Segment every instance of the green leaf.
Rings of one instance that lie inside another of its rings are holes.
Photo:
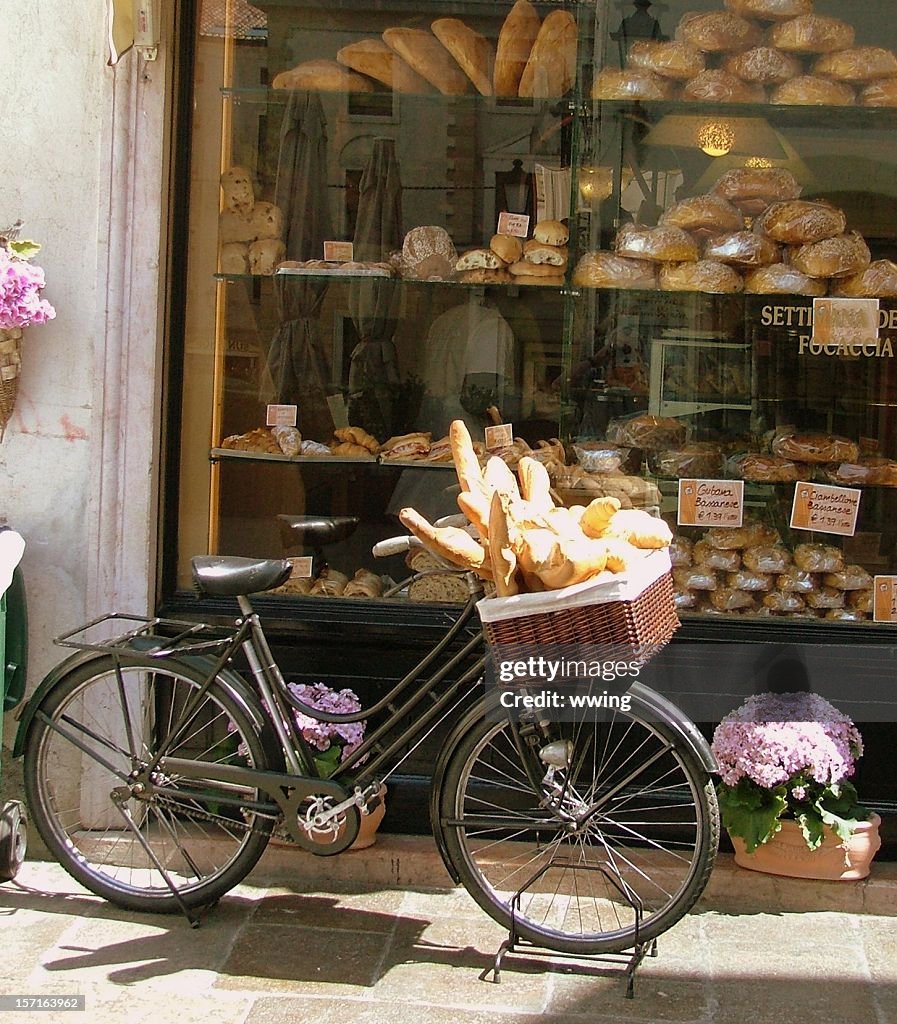
[[[330,776],[336,771],[340,763],[341,753],[341,747],[337,744],[332,744],[327,750],[315,754],[314,761],[320,776],[325,778]]]
[[[7,243],[11,252],[21,259],[25,260],[30,259],[40,251],[41,245],[29,240],[11,240]]]
[[[800,812],[796,817],[807,847],[811,850],[816,850],[822,843],[825,836],[822,817],[816,811]]]
[[[722,783],[717,786],[722,822],[731,835],[737,835],[744,841],[746,852],[751,853],[759,846],[770,839],[782,827],[779,819],[787,805],[785,786],[780,786],[770,790],[763,789],[747,779],[741,779],[733,788]]]

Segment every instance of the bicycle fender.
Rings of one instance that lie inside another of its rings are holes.
[[[43,679],[25,704],[21,714],[12,752],[14,757],[21,757],[24,753],[27,736],[35,714],[47,695],[64,676],[85,664],[107,658],[107,654],[95,651],[75,651],[52,669]],[[270,727],[258,697],[241,676],[232,669],[225,668],[219,671],[217,681],[257,728],[263,739],[268,735]],[[201,671],[208,673],[214,666],[214,660],[207,656],[196,655],[182,657],[178,659]],[[282,753],[275,741],[269,744],[272,754],[276,749],[280,753],[275,764],[282,763]]]
[[[655,690],[636,681],[629,689],[629,693],[637,696],[650,710],[660,723],[678,732],[683,742],[700,765],[710,774],[717,773],[718,767],[708,742],[692,720],[681,711],[677,706]]]

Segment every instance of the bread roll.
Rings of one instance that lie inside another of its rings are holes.
[[[221,246],[219,254],[219,272],[223,274],[241,275],[249,273],[249,244],[245,242],[229,242]]]
[[[656,274],[656,266],[653,262],[620,256],[611,252],[598,250],[584,254],[577,265],[573,277],[573,284],[581,286],[598,288],[655,289],[657,285]]]
[[[892,107],[897,106],[897,77],[870,83],[863,88],[859,98],[860,104],[864,106],[877,107]]]
[[[523,244],[520,238],[514,236],[497,234],[492,237],[489,247],[505,264],[513,263],[521,259],[523,255]]]
[[[739,51],[758,45],[763,37],[760,27],[753,22],[728,11],[713,11],[705,13],[686,13],[681,19],[675,33],[675,39],[688,43],[700,51],[713,53]]]
[[[498,37],[493,78],[493,90],[495,95],[501,97],[517,97],[520,80],[539,32],[541,20],[536,10],[528,0],[517,0],[505,19]]]
[[[689,566],[674,566],[672,574],[675,585],[682,591],[715,591],[720,583],[713,568],[698,565]]]
[[[842,608],[845,602],[844,592],[828,586],[824,586],[819,589],[808,592],[805,599],[808,606],[815,609],[835,609]]]
[[[453,57],[481,95],[490,97],[493,93],[492,80],[493,73],[494,55],[491,43],[483,36],[469,27],[458,18],[441,18],[432,22],[431,29],[436,37]]]
[[[725,7],[733,13],[746,18],[754,18],[765,21],[781,21],[790,19],[800,15],[811,13],[813,8],[813,0],[725,0]]]
[[[284,242],[278,238],[266,238],[249,243],[248,251],[249,272],[254,275],[268,276],[273,275],[277,267],[285,257],[286,251]]]
[[[562,97],[569,91],[575,81],[577,44],[577,27],[573,15],[567,11],[557,9],[550,12],[542,23],[520,80],[518,96],[528,98],[545,98]]]
[[[444,95],[462,95],[470,91],[470,80],[461,70],[452,56],[431,32],[419,29],[397,27],[385,30],[382,35],[384,42],[404,59],[413,70],[420,75]]]
[[[463,253],[457,260],[455,264],[455,270],[459,272],[477,269],[499,270],[505,267],[504,261],[490,248],[476,248]]]
[[[872,262],[865,270],[839,279],[832,284],[830,295],[840,297],[883,298],[897,298],[897,264],[889,260],[878,260]]]
[[[337,52],[336,58],[339,63],[361,74],[367,75],[398,93],[424,94],[433,92],[433,87],[424,78],[420,76],[396,53],[380,38],[368,38],[346,45]]]
[[[867,590],[873,586],[872,576],[860,565],[856,564],[844,565],[840,570],[827,573],[823,576],[822,582],[824,586],[843,591],[858,591]]]
[[[757,168],[743,167],[733,169],[724,173],[713,187],[712,193],[722,196],[745,213],[755,215],[762,212],[771,203],[778,200],[797,198],[802,190],[791,172],[784,168]]]
[[[812,278],[792,266],[782,263],[774,263],[769,266],[757,268],[746,273],[744,279],[744,292],[751,294],[787,294],[820,297],[826,295],[827,285],[825,281]]]
[[[704,55],[697,49],[685,42],[673,41],[635,40],[630,44],[628,54],[628,67],[654,72],[662,77],[677,80],[688,80],[705,70],[706,62]]]
[[[780,248],[768,239],[749,230],[710,237],[705,244],[703,254],[705,259],[740,267],[754,267],[772,264],[780,261]]]
[[[700,260],[692,263],[667,263],[660,266],[659,283],[662,291],[689,291],[721,294],[742,292],[743,284],[740,274],[729,266],[710,260]]]
[[[458,279],[461,283],[479,285],[506,285],[512,283],[513,279],[506,269],[489,269],[479,268],[461,272]]]
[[[871,46],[861,46],[824,55],[817,60],[813,68],[813,74],[848,82],[860,83],[897,76],[897,55],[892,51],[881,47]]]
[[[662,214],[659,221],[661,225],[680,228],[686,231],[719,233],[737,231],[744,228],[744,218],[738,209],[722,197],[713,193],[686,198],[676,203]]]
[[[770,103],[778,105],[810,105],[837,106],[852,105],[857,100],[854,91],[849,85],[817,76],[805,75],[794,78],[775,88],[770,96]]]
[[[681,95],[684,100],[718,103],[763,103],[767,100],[763,86],[747,82],[728,71],[720,69],[710,69],[702,72],[686,83]]]
[[[854,40],[854,30],[851,25],[833,17],[807,13],[773,25],[769,33],[770,45],[786,51],[805,54],[828,53],[852,47]]]
[[[848,603],[852,609],[865,614],[871,614],[873,610],[873,592],[870,588],[869,590],[851,592],[848,596]]]
[[[776,242],[788,244],[808,244],[841,234],[846,230],[847,222],[846,213],[826,202],[795,199],[772,204],[756,221],[754,227]]]
[[[745,568],[754,573],[770,574],[783,572],[791,563],[791,554],[782,544],[752,546],[745,549],[742,556]],[[762,589],[769,589],[767,586]]]
[[[555,220],[543,220],[537,222],[533,230],[533,237],[536,241],[547,244],[557,246],[561,246],[566,244],[569,238],[569,231],[566,225],[559,221]]]
[[[741,591],[752,592],[765,592],[771,590],[773,585],[773,580],[770,574],[762,572],[757,572],[747,568],[743,568],[727,574],[726,582],[728,586]]]
[[[723,64],[723,68],[746,82],[764,86],[776,86],[802,74],[803,68],[801,61],[792,55],[771,47],[761,46],[727,57]]]
[[[374,91],[373,83],[368,79],[350,70],[336,61],[320,59],[303,62],[293,68],[279,73],[274,78],[271,86],[275,89],[290,89],[311,91],[360,92],[365,93]]]
[[[220,180],[225,210],[231,211],[244,217],[248,217],[252,211],[255,200],[253,183],[250,171],[242,166],[232,166],[221,174]]]
[[[548,264],[552,266],[566,268],[568,257],[567,247],[563,246],[551,245],[540,242],[534,238],[527,241],[523,247],[524,259],[529,262],[537,264]]]
[[[852,231],[822,241],[788,250],[789,263],[812,278],[843,277],[857,274],[869,266],[871,259],[870,251],[863,238],[858,232]]]
[[[681,262],[696,261],[698,257],[698,245],[694,238],[680,228],[661,226],[651,228],[635,225],[624,225],[617,234],[614,245],[615,251],[619,255],[660,262]]]
[[[231,210],[223,210],[219,216],[219,241],[222,246],[234,243],[241,243],[248,244],[257,238],[250,216],[245,216]]]
[[[594,81],[591,95],[593,99],[602,100],[664,100],[673,98],[675,94],[675,85],[671,79],[662,77],[654,72],[635,68],[623,69],[605,68],[599,72]]]
[[[772,444],[772,450],[775,455],[800,462],[813,463],[855,462],[858,456],[857,444],[845,438],[827,434],[803,433],[789,433],[776,436]]]

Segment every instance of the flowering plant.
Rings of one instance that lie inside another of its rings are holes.
[[[320,775],[326,777],[332,775],[338,768],[362,743],[367,721],[340,723],[331,723],[320,721],[294,708],[294,720],[303,737],[316,752],[314,759]],[[288,690],[299,702],[325,712],[344,715],[361,712],[361,704],[356,694],[347,688],[337,691],[323,683],[304,684],[288,683]]]
[[[824,826],[829,826],[844,842],[849,838],[859,820],[868,820],[870,811],[858,804],[856,790],[848,780],[863,749],[861,736],[851,719],[815,693],[765,693],[749,697],[741,706],[723,718],[713,736],[712,747],[722,780],[717,787],[723,823],[730,833],[743,839],[748,854],[780,831],[782,816],[795,819],[809,849],[818,849],[824,838]]]
[[[32,241],[18,240],[14,236],[17,232],[17,226],[4,234],[0,232],[0,328],[7,329],[21,328],[34,324],[42,324],[55,317],[56,311],[50,303],[40,297],[40,291],[45,285],[44,270],[29,261],[40,251],[40,246]]]

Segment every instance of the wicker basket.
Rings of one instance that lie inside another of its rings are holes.
[[[494,599],[479,602],[478,607],[487,643],[508,648],[507,657],[516,650],[532,646],[577,644],[603,645],[618,651],[625,651],[630,658],[644,663],[669,642],[679,625],[673,598],[673,587],[666,552],[655,552],[634,574],[608,579],[607,573],[586,584],[547,594],[522,595],[518,598]]]
[[[6,329],[0,328],[0,440],[2,440],[6,427],[12,415],[17,397],[21,364],[21,346],[22,332],[21,328]]]

